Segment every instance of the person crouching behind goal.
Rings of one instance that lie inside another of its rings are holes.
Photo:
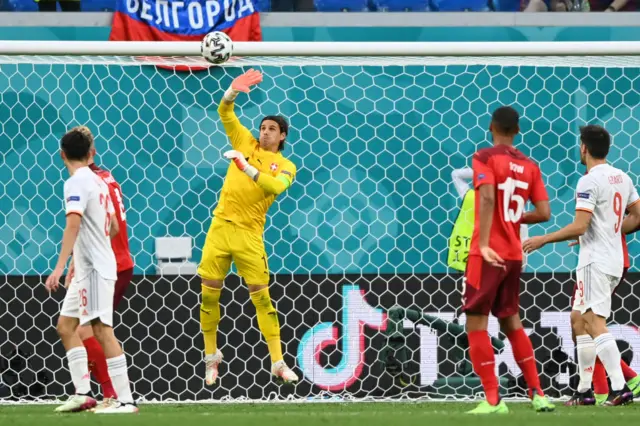
[[[214,217],[207,235],[198,272],[202,280],[202,300],[200,318],[204,341],[206,370],[205,381],[207,385],[214,385],[218,376],[218,367],[223,357],[217,346],[217,330],[220,319],[220,309],[219,302],[224,279],[230,268],[231,260],[235,262],[240,276],[244,278],[257,314],[258,325],[267,343],[272,364],[271,372],[278,382],[296,383],[299,377],[283,362],[278,315],[269,295],[269,270],[262,236],[268,210],[277,196],[289,188],[296,175],[296,166],[281,154],[288,131],[288,125],[284,118],[277,116],[267,116],[261,121],[259,141],[255,139],[249,130],[241,124],[233,110],[235,99],[240,92],[249,93],[251,86],[262,82],[262,74],[254,69],[234,79],[218,108],[219,115],[233,149],[224,154],[225,158],[232,160],[227,172],[218,204],[213,213]]]
[[[97,404],[91,393],[87,352],[77,332],[78,326],[89,324],[107,359],[108,372],[119,400],[94,411],[101,414],[132,413],[138,412],[131,393],[126,358],[112,328],[114,291],[117,274],[116,259],[110,243],[110,234],[112,234],[111,216],[115,213],[107,185],[89,167],[92,143],[81,131],[74,129],[63,136],[61,143],[61,156],[71,177],[64,183],[64,197],[66,220],[58,262],[45,284],[48,291],[57,291],[68,260],[73,251],[75,275],[64,298],[57,326],[57,330],[65,349],[72,380],[75,387],[75,394],[55,410],[59,412],[78,412],[94,408]]]

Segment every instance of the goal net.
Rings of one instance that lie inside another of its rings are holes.
[[[471,368],[460,309],[461,273],[448,266],[449,243],[462,201],[452,182],[452,171],[469,166],[472,153],[491,144],[488,129],[491,112],[500,105],[513,105],[522,116],[517,147],[539,163],[551,200],[552,220],[529,228],[531,236],[568,224],[573,218],[576,182],[585,170],[579,163],[578,130],[585,123],[604,124],[614,137],[610,162],[634,176],[640,174],[637,140],[640,136],[640,60],[636,57],[524,57],[244,57],[220,67],[176,71],[155,65],[203,65],[199,59],[36,55],[0,57],[0,376],[0,400],[58,399],[73,391],[63,351],[54,328],[65,291],[48,294],[43,284],[55,261],[64,223],[62,189],[66,173],[58,154],[60,136],[74,125],[88,125],[95,134],[99,165],[110,170],[122,186],[135,271],[134,281],[117,313],[115,331],[127,354],[135,397],[148,401],[409,398],[472,398],[482,390]],[[233,272],[225,281],[218,343],[225,357],[218,386],[204,387],[203,345],[198,319],[200,280],[192,273],[157,275],[156,237],[189,237],[193,247],[190,261],[197,263],[228,164],[221,154],[230,147],[215,109],[230,81],[250,66],[262,70],[265,81],[248,95],[239,95],[235,109],[242,123],[256,133],[262,116],[282,113],[291,123],[285,154],[299,167],[296,183],[271,206],[264,238],[272,277],[270,290],[280,318],[285,359],[302,377],[296,388],[279,387],[272,382],[267,348],[259,332],[246,287]],[[522,280],[521,315],[534,346],[545,391],[554,398],[567,394],[576,373],[568,312],[578,251],[558,243],[529,256]],[[631,272],[616,294],[610,328],[632,368],[640,369],[637,299],[631,288],[640,278],[634,267],[638,244],[630,238]],[[523,379],[507,341],[492,318],[489,325],[496,349],[496,368],[504,396],[524,396]]]

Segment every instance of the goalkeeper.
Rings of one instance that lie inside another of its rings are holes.
[[[218,369],[223,357],[217,345],[217,330],[220,319],[220,308],[219,304],[223,282],[233,260],[240,276],[244,278],[257,314],[258,325],[267,343],[272,363],[271,371],[278,381],[286,383],[296,383],[299,377],[283,362],[278,316],[269,296],[269,270],[262,236],[268,210],[275,198],[290,186],[296,175],[296,166],[281,155],[288,132],[288,124],[282,116],[266,116],[261,121],[259,140],[255,139],[247,128],[242,125],[234,112],[234,100],[240,92],[249,93],[251,86],[262,82],[262,73],[252,69],[233,80],[231,87],[227,90],[218,109],[220,118],[233,149],[223,155],[231,160],[210,228],[207,235],[198,272],[202,280],[202,303],[200,311],[200,319],[204,340],[206,370],[205,381],[207,385],[214,385],[218,377]]]

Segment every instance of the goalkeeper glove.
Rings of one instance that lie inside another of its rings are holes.
[[[225,152],[223,155],[228,159],[231,159],[241,171],[248,175],[254,181],[259,172],[255,167],[250,165],[245,158],[241,152],[234,150]]]
[[[249,93],[251,86],[255,85],[263,81],[263,77],[261,72],[253,69],[250,70],[234,79],[231,85],[227,90],[224,95],[224,100],[230,102],[234,102],[236,98],[240,92]]]

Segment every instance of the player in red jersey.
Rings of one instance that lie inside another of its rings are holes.
[[[465,276],[463,309],[467,316],[466,326],[468,335],[471,361],[475,372],[481,380],[487,399],[469,413],[478,414],[507,413],[509,409],[500,398],[493,348],[487,330],[489,313],[493,313],[499,320],[502,332],[506,334],[511,344],[515,358],[526,380],[533,406],[538,411],[553,411],[554,407],[545,396],[541,388],[533,349],[529,338],[523,328],[519,314],[519,302],[522,249],[520,237],[520,223],[533,224],[550,220],[550,210],[548,197],[538,166],[513,146],[514,138],[519,132],[519,115],[512,107],[502,106],[493,113],[490,128],[494,143],[493,147],[480,150],[473,156],[474,186],[478,195],[475,200],[475,224]],[[535,211],[523,212],[528,199],[534,203]]]
[[[115,209],[116,228],[118,231],[112,235],[111,244],[116,258],[117,268],[117,280],[115,284],[114,299],[114,311],[122,299],[132,279],[134,265],[129,246],[125,210],[121,188],[109,171],[102,169],[95,164],[94,160],[96,153],[94,138],[90,130],[83,125],[75,128],[86,135],[92,142],[89,164],[89,168],[103,180],[108,186],[111,199]],[[105,402],[103,406],[116,400],[117,396],[110,379],[107,362],[102,348],[94,336],[91,325],[78,327],[78,333],[87,351],[89,363],[89,369],[101,386]],[[73,277],[73,261],[69,269],[69,273],[66,278],[66,286],[68,287]]]

